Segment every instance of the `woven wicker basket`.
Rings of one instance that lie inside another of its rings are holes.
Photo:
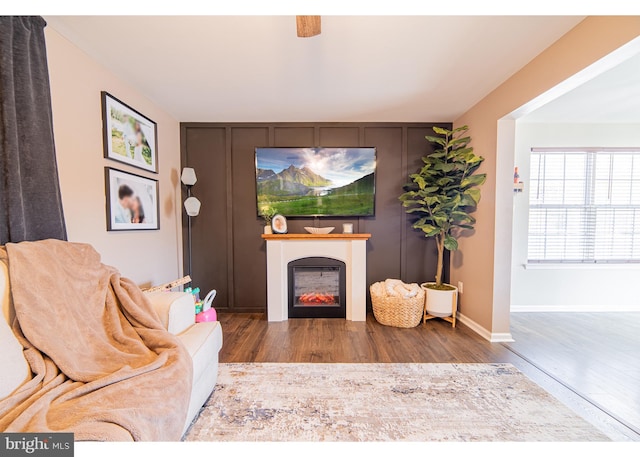
[[[394,327],[409,328],[416,327],[422,320],[425,301],[425,292],[421,289],[415,297],[405,298],[387,295],[386,288],[384,282],[378,282],[373,284],[370,288],[373,311],[376,319],[381,324]]]

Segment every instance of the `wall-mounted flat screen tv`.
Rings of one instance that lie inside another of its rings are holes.
[[[262,214],[265,208],[271,207],[277,212],[288,217],[309,216],[373,216],[375,212],[375,187],[376,149],[371,146],[361,148],[256,148],[256,167],[257,203],[258,215]]]

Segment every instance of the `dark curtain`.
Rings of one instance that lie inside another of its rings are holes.
[[[0,243],[29,241],[51,238],[66,240],[66,231],[59,185],[53,133],[50,91],[44,31],[46,23],[41,17],[0,17]]]

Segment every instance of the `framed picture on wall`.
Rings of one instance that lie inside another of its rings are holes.
[[[114,169],[105,166],[107,225],[107,231],[138,230],[159,230],[159,198],[158,181],[156,180]]]
[[[156,173],[158,172],[157,155],[157,127],[156,123],[142,114],[106,92],[102,90],[103,143],[104,157]]]

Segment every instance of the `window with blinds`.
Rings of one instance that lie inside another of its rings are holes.
[[[533,148],[531,155],[530,201],[528,239],[528,263],[640,263],[640,149],[619,148],[577,149],[563,149]]]

